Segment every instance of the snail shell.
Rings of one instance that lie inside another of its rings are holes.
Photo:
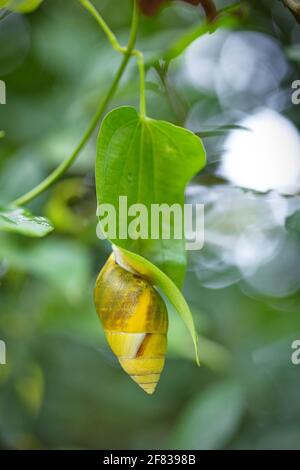
[[[137,384],[149,394],[154,392],[164,365],[167,342],[168,319],[166,306],[162,298],[148,281],[120,267],[111,256],[101,271],[96,281],[95,294],[95,304],[97,312],[103,325],[108,343],[125,371]]]

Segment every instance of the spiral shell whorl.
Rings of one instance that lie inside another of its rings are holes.
[[[168,319],[166,307],[163,300],[159,294],[148,281],[122,268],[111,256],[97,278],[95,292],[95,303],[97,312],[103,325],[108,342],[112,350],[117,357],[122,367],[138,385],[150,395],[154,392],[164,365],[167,342]]]

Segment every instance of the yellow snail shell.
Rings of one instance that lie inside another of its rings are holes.
[[[148,281],[126,270],[117,264],[112,255],[108,260],[97,278],[95,290],[95,303],[97,312],[103,325],[108,343],[125,371],[135,382],[149,394],[153,393],[159,380],[164,364],[167,345],[168,316],[165,304],[161,296]]]

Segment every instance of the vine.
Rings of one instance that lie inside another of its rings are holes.
[[[139,21],[139,0],[134,0],[133,7],[133,12],[129,39],[126,47],[122,46],[113,32],[91,2],[90,0],[79,0],[83,7],[92,15],[99,25],[110,43],[113,49],[123,55],[122,61],[117,71],[113,81],[106,95],[99,105],[86,130],[77,146],[71,154],[39,184],[29,191],[12,202],[12,206],[22,206],[27,204],[51,187],[55,183],[66,173],[78,156],[90,138],[97,126],[107,107],[114,95],[131,57],[135,57],[138,63],[140,78],[140,115],[146,117],[145,74],[145,63],[143,53],[139,50],[135,49],[135,45]],[[167,51],[164,58],[166,64],[184,50],[194,39],[205,34],[213,31],[222,25],[232,27],[239,23],[240,19],[243,15],[243,10],[240,3],[219,11],[217,16],[216,12],[212,15],[212,6],[213,2],[203,2],[202,5],[205,11],[207,17],[207,21],[195,29],[189,31],[175,42]]]
[[[21,206],[27,204],[45,191],[64,175],[78,156],[93,133],[99,121],[108,105],[115,93],[129,61],[130,57],[134,56],[138,57],[141,79],[141,108],[143,111],[145,107],[144,102],[144,67],[143,56],[141,52],[134,49],[137,34],[139,18],[139,12],[137,0],[134,0],[133,13],[131,25],[129,41],[126,47],[122,47],[119,43],[116,37],[104,20],[100,14],[89,0],[79,0],[82,5],[92,14],[106,35],[113,48],[124,56],[112,83],[105,97],[101,102],[81,140],[71,155],[64,160],[58,167],[39,184],[27,193],[13,201],[13,206]]]

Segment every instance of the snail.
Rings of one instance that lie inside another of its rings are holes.
[[[152,394],[157,386],[164,364],[167,345],[168,316],[166,306],[161,296],[148,280],[121,267],[115,260],[112,254],[99,274],[96,282],[94,299],[97,313],[103,325],[107,340],[113,352],[117,357],[122,368],[146,393]]]

